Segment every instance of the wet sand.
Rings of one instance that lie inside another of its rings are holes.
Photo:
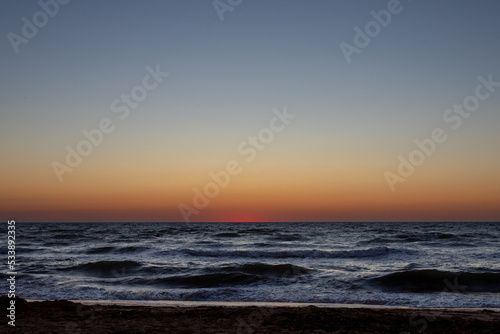
[[[68,301],[52,301],[30,302],[16,298],[16,327],[7,326],[8,317],[3,316],[0,332],[5,333],[132,333],[299,333],[461,333],[500,333],[500,312],[489,310],[472,310],[397,308],[325,307],[307,306],[303,307],[233,306],[135,306],[87,304],[76,303]],[[0,305],[5,314],[10,300],[4,296],[0,298]]]

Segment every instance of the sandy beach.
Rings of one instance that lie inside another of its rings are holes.
[[[223,306],[136,306],[84,304],[67,301],[54,301],[28,302],[22,299],[16,299],[16,327],[7,326],[7,316],[2,319],[2,332],[17,333],[181,333],[361,333],[500,333],[500,312],[484,309],[472,310],[396,308],[328,307],[307,306],[303,307]],[[1,307],[5,310],[10,300],[4,296],[0,300]]]

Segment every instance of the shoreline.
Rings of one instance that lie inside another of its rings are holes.
[[[500,310],[476,309],[436,309],[358,305],[317,306],[309,304],[287,304],[265,303],[265,305],[218,304],[214,302],[202,305],[198,302],[185,302],[160,305],[154,301],[146,302],[150,305],[134,305],[137,301],[91,301],[75,302],[63,300],[51,301],[28,301],[16,297],[16,327],[7,326],[5,318],[2,322],[2,327],[7,328],[6,333],[131,333],[235,333],[239,334],[262,333],[322,334],[327,333],[395,333],[399,334],[416,333],[493,333],[500,332]],[[3,295],[0,299],[0,307],[4,307],[9,300]]]
[[[415,310],[443,311],[447,310],[456,311],[474,312],[486,310],[500,313],[500,308],[480,307],[423,307],[396,305],[353,304],[321,303],[305,303],[283,302],[272,302],[218,301],[187,301],[165,300],[76,300],[70,299],[69,302],[78,303],[85,305],[122,306],[128,306],[132,307],[136,306],[159,307],[250,307],[307,307],[312,306],[320,308],[327,308],[376,309]],[[61,301],[59,300],[36,300],[26,299],[28,303],[34,302]]]

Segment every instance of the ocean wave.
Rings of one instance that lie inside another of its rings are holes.
[[[270,279],[285,279],[295,277],[309,273],[310,269],[290,264],[270,264],[258,263],[251,263],[220,266],[203,268],[201,273],[177,275],[157,277],[162,274],[171,274],[180,271],[176,268],[170,267],[146,268],[141,268],[141,273],[149,273],[150,275],[139,277],[122,277],[121,283],[131,285],[140,285],[145,286],[152,285],[173,287],[180,288],[208,288],[230,286],[247,285],[259,282],[264,282]]]
[[[107,246],[105,247],[98,247],[89,249],[85,252],[88,254],[101,254],[110,252],[114,250],[116,248],[111,246]]]
[[[445,244],[448,247],[478,247],[478,245],[476,244],[464,242],[456,241],[458,242],[452,242]],[[438,246],[442,246],[442,244],[438,244]]]
[[[307,273],[311,270],[303,267],[290,264],[272,264],[260,263],[249,263],[240,265],[232,266],[225,266],[216,268],[216,270],[235,272],[239,272],[251,274],[255,274],[263,276],[282,276],[282,277],[299,275]]]
[[[130,253],[139,253],[143,251],[149,250],[151,248],[144,246],[125,246],[121,247],[111,246],[102,246],[98,247],[94,247],[86,250],[85,253],[88,254],[100,254],[111,253],[111,252],[119,254]]]
[[[215,246],[213,245],[221,246],[224,244],[219,242],[220,241],[206,240],[199,240],[192,243],[199,245],[206,245]]]
[[[52,270],[48,269],[46,265],[42,264],[31,264],[23,268],[23,271],[27,273],[42,274],[50,273],[51,271]]]
[[[275,243],[267,242],[259,242],[251,244],[252,247],[275,247],[276,245]]]
[[[54,233],[68,233],[75,232],[75,230],[73,229],[61,229],[55,228],[57,229],[48,229],[47,232]]]
[[[478,292],[500,292],[500,272],[463,272],[455,273],[446,271],[434,270],[410,270],[408,271],[402,271],[371,279],[371,281],[385,290],[389,290],[395,292],[451,292],[455,293]]]
[[[119,248],[115,251],[118,253],[132,253],[141,252],[149,249],[148,247],[142,246],[126,246],[124,247]]]
[[[184,288],[208,288],[229,286],[246,285],[259,281],[263,279],[262,276],[242,273],[213,273],[215,274],[192,275],[174,276],[158,278],[148,281],[148,284],[161,285]]]
[[[358,244],[379,244],[402,243],[418,242],[433,241],[438,241],[450,239],[460,239],[461,237],[451,233],[431,232],[426,233],[402,233],[391,236],[386,235],[382,237],[383,236],[376,237],[358,242]]]
[[[81,234],[77,234],[72,233],[68,234],[57,234],[51,237],[54,239],[87,239],[90,237]]]
[[[219,233],[214,235],[214,237],[231,238],[239,237],[241,236],[237,233],[223,232],[225,233]]]
[[[373,223],[359,224],[289,224],[285,223],[255,224],[64,224],[20,224],[21,233],[31,240],[17,244],[20,258],[19,273],[22,278],[20,294],[31,299],[154,299],[167,300],[268,301],[358,303],[435,307],[500,307],[500,243],[500,224],[464,224],[460,223],[420,224]],[[6,254],[7,246],[4,241],[0,248]],[[54,235],[72,237],[54,239]],[[5,273],[0,273],[0,278],[5,280]],[[305,237],[307,241],[293,241]],[[154,237],[159,232],[162,238]]]
[[[128,260],[124,261],[102,261],[86,263],[66,268],[61,268],[58,270],[72,271],[76,271],[89,276],[93,276],[106,278],[121,277],[137,271],[142,265],[140,263],[133,261]]]
[[[279,231],[278,229],[262,228],[249,228],[247,229],[239,230],[239,233],[254,234],[260,235],[263,234],[269,235],[270,234],[275,233]]]
[[[197,257],[230,257],[265,258],[350,258],[362,258],[384,256],[393,253],[402,252],[404,251],[385,247],[375,247],[366,249],[350,250],[333,251],[309,249],[303,250],[262,251],[252,250],[206,250],[184,249],[179,251],[182,253]],[[161,253],[166,255],[170,255],[172,251],[163,252]],[[411,252],[406,250],[403,252]]]
[[[72,244],[68,241],[63,241],[57,242],[49,241],[51,242],[47,242],[42,245],[45,246],[49,246],[47,247],[56,246],[64,246]]]
[[[456,238],[455,234],[450,233],[430,232],[426,233],[417,233],[401,234],[397,234],[395,237],[406,242],[428,241],[432,240],[441,239],[447,239]]]
[[[357,243],[360,244],[370,244],[374,243],[377,244],[381,243],[382,244],[387,244],[392,243],[395,241],[390,239],[377,237],[375,238],[370,239],[368,240],[364,240]]]
[[[307,240],[309,239],[305,237],[300,234],[294,233],[296,234],[284,234],[280,233],[276,235],[274,235],[269,237],[268,240],[279,241],[302,241]]]
[[[19,253],[31,253],[36,252],[38,253],[43,251],[43,249],[31,247],[23,246],[18,246],[15,250]],[[5,254],[7,253],[7,249],[4,250],[6,251],[0,250],[1,254]]]
[[[484,239],[487,238],[497,239],[498,237],[499,236],[489,233],[485,233],[477,232],[475,233],[463,233],[458,235],[458,237],[470,239],[473,238],[475,239],[480,238]]]

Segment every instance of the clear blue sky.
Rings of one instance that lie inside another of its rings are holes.
[[[30,20],[40,8],[36,1],[8,1],[0,3],[0,135],[3,157],[2,178],[7,190],[24,194],[34,188],[56,195],[47,202],[51,212],[61,211],[55,203],[62,194],[94,192],[80,184],[60,185],[51,167],[51,161],[64,161],[66,144],[74,146],[82,139],[81,130],[95,127],[104,116],[117,120],[110,108],[111,102],[142,82],[147,66],[159,67],[170,74],[125,121],[116,123],[116,129],[68,179],[83,179],[97,188],[108,169],[117,170],[128,164],[136,166],[123,173],[124,180],[149,173],[148,168],[135,165],[141,159],[164,180],[183,175],[194,181],[179,185],[165,184],[188,198],[192,187],[204,182],[203,176],[232,157],[239,142],[265,125],[273,108],[285,107],[299,117],[281,136],[274,151],[263,157],[262,171],[301,164],[309,174],[338,167],[338,174],[324,176],[325,180],[343,179],[342,173],[355,165],[359,182],[378,184],[386,190],[382,172],[397,166],[397,157],[414,149],[413,139],[428,135],[434,127],[443,126],[442,115],[445,110],[475,91],[478,76],[491,74],[500,82],[500,1],[448,1],[401,0],[402,10],[348,65],[339,46],[341,42],[353,43],[355,25],[361,27],[373,19],[369,11],[386,9],[389,1],[351,1],[245,0],[220,20],[211,1],[70,1],[31,39],[15,53],[7,36],[10,31],[20,35],[23,15]],[[485,167],[479,173],[492,173],[499,168],[498,135],[500,97],[498,93],[481,104],[481,108],[441,151],[430,179],[439,179],[444,170],[456,169],[452,180],[459,180],[466,172],[459,167],[474,160]],[[30,201],[41,203],[40,197],[19,195],[13,200],[18,207]],[[335,182],[325,181],[317,192],[326,192]],[[44,217],[43,212],[37,210],[29,218]],[[175,199],[168,199],[165,206],[175,208]],[[179,218],[166,213],[166,220]],[[134,194],[132,184],[126,193]],[[498,197],[487,200],[496,203]]]

